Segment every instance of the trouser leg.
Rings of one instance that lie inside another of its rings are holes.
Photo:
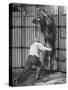
[[[39,79],[40,77],[40,73],[41,67],[37,67],[36,79]]]
[[[26,66],[22,73],[21,74],[18,78],[17,80],[19,84],[20,83],[21,83],[26,80],[27,76],[28,77],[31,70],[31,66]]]

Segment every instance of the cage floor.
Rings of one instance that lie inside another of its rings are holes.
[[[27,86],[40,85],[44,85],[57,84],[65,84],[66,82],[66,73],[59,72],[49,71],[45,70],[41,71],[40,78],[39,80],[36,80],[35,75],[36,77],[36,70],[32,70],[30,74],[30,76],[29,74],[27,78],[26,76],[26,80],[20,84],[14,85],[17,86]]]

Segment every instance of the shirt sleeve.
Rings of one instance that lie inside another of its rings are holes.
[[[40,43],[39,44],[39,49],[43,51],[47,50],[45,51],[51,51],[51,48],[46,48],[48,47],[44,46]]]

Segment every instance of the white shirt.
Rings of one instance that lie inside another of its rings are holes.
[[[29,55],[30,53],[30,55],[34,55],[38,57],[40,56],[40,53],[38,52],[43,51],[47,51],[45,50],[50,51],[51,51],[51,48],[44,47],[41,43],[37,42],[34,42],[30,47]]]

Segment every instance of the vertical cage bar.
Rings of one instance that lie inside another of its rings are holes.
[[[22,3],[21,5],[21,48],[22,46]],[[21,49],[21,66],[23,66],[23,59],[22,54],[23,56],[23,51],[22,50],[24,49]]]
[[[59,24],[59,5],[58,8],[58,60],[57,65],[58,63],[57,68],[58,71],[59,69],[59,27],[60,29]]]

